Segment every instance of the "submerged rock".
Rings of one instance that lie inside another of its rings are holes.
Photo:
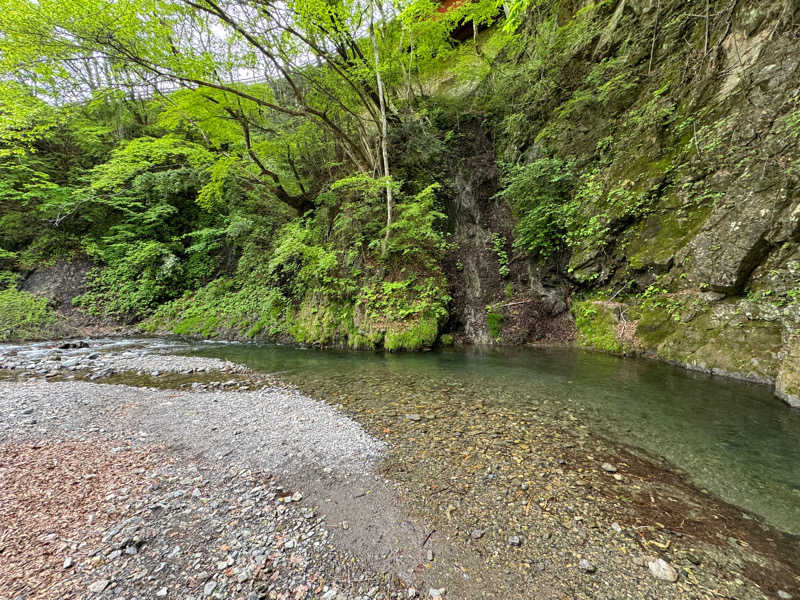
[[[581,559],[578,565],[579,568],[586,573],[592,574],[596,572],[596,566],[587,559]]]

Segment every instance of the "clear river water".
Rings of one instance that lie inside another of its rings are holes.
[[[585,425],[593,432],[664,457],[696,483],[728,502],[754,512],[778,529],[800,535],[800,413],[775,398],[770,387],[692,372],[653,361],[621,358],[572,349],[450,349],[418,354],[395,354],[308,349],[286,346],[235,344],[199,344],[185,350],[189,353],[241,362],[260,372],[279,373],[281,378],[309,390],[334,388],[346,394],[348,390],[373,398],[376,410],[391,405],[393,397],[410,397],[423,406],[447,402],[454,390],[486,403],[502,403],[523,412],[532,409],[574,415],[576,426]]]
[[[217,357],[245,364],[257,371],[275,374],[325,401],[352,394],[366,400],[375,411],[388,411],[411,404],[421,412],[435,410],[456,398],[476,405],[497,403],[521,416],[536,411],[622,444],[638,447],[664,458],[698,485],[728,502],[761,516],[766,522],[786,532],[800,536],[800,410],[792,409],[775,397],[770,387],[692,372],[653,361],[617,357],[566,348],[469,348],[398,354],[306,349],[292,346],[183,341],[163,339],[114,340],[91,340],[90,349],[67,351],[73,353],[129,349]],[[34,344],[18,350],[33,355],[53,352],[53,344]]]

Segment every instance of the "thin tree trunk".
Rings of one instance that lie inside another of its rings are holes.
[[[381,150],[383,166],[383,173],[386,178],[386,208],[387,212],[386,229],[381,252],[383,258],[386,254],[387,246],[390,235],[390,228],[392,224],[393,214],[393,195],[391,183],[388,179],[390,172],[387,147],[388,127],[382,77],[380,71],[380,62],[379,51],[375,32],[374,15],[374,4],[375,0],[372,0],[370,14],[370,36],[373,48],[376,73],[381,124]]]

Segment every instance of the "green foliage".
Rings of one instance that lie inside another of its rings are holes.
[[[497,341],[499,341],[501,333],[504,316],[502,310],[489,306],[487,309],[486,319],[490,334]]]
[[[0,290],[0,341],[14,341],[32,339],[42,339],[53,336],[56,332],[56,314],[49,305],[48,300],[10,286]]]
[[[568,195],[574,184],[574,179],[570,164],[556,159],[540,159],[525,165],[507,165],[504,170],[503,189],[500,193],[513,207],[517,216],[517,235],[515,246],[525,249],[535,256],[547,257],[562,249],[567,228],[567,216],[571,208],[565,205]]]
[[[657,311],[676,322],[680,320],[680,314],[683,307],[683,303],[680,298],[669,292],[669,290],[662,288],[655,284],[648,287],[641,295],[640,309],[643,311]]]
[[[197,291],[160,307],[146,325],[149,330],[168,329],[175,333],[210,336],[222,333],[245,337],[290,338],[302,343],[372,348],[382,344],[386,350],[414,350],[435,343],[439,324],[447,315],[446,283],[439,264],[444,250],[444,239],[435,224],[444,216],[434,209],[437,186],[433,185],[412,196],[405,196],[397,185],[399,200],[386,254],[381,258],[379,250],[384,231],[376,221],[379,217],[380,195],[386,181],[361,175],[339,179],[320,197],[318,214],[289,221],[265,242],[268,247],[254,246],[245,249],[237,273],[231,280],[216,280]],[[373,266],[383,264],[380,271]]]
[[[508,254],[505,248],[507,243],[506,238],[496,233],[493,233],[492,238],[492,243],[493,249],[497,257],[499,265],[499,274],[502,278],[506,278],[510,275],[510,270]]]

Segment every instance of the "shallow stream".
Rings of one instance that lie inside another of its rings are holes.
[[[800,410],[792,410],[773,396],[771,388],[692,372],[651,361],[619,358],[571,349],[452,349],[416,354],[391,354],[305,349],[288,346],[223,343],[188,343],[163,340],[93,340],[89,349],[60,351],[67,354],[128,349],[132,346],[150,352],[165,352],[216,357],[246,364],[254,370],[274,374],[316,396],[336,402],[354,396],[377,412],[390,411],[402,414],[412,406],[416,412],[434,414],[457,398],[476,407],[497,405],[524,419],[532,414],[551,415],[571,427],[643,449],[663,457],[702,487],[728,502],[760,515],[765,521],[786,532],[800,535]],[[52,353],[52,345],[38,344],[17,349],[31,355]]]
[[[454,395],[472,397],[476,403],[501,403],[525,414],[535,409],[567,418],[577,426],[662,456],[687,474],[695,483],[731,503],[757,513],[774,526],[791,533],[800,534],[800,414],[774,397],[770,388],[692,372],[651,361],[627,359],[569,349],[486,349],[444,350],[420,354],[386,354],[233,344],[196,346],[190,352],[244,363],[256,370],[280,374],[281,378],[322,396],[334,390],[339,397],[349,394],[372,398],[376,409],[393,410],[396,403],[406,407],[409,400],[434,412]]]

